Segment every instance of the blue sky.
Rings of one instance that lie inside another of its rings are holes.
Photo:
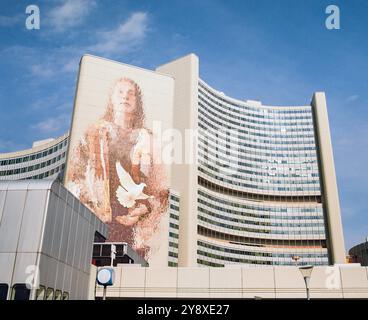
[[[232,1],[200,0],[137,0],[125,1],[71,0],[28,1],[0,0],[0,153],[29,147],[34,140],[59,136],[68,130],[72,108],[79,58],[86,52],[151,69],[159,65],[192,52],[199,56],[201,77],[213,87],[237,98],[260,100],[267,105],[298,105],[309,104],[313,91],[325,91],[327,96],[345,236],[347,249],[368,236],[368,190],[367,186],[368,138],[368,2],[363,0],[337,1],[311,0],[307,1],[287,0],[272,1],[252,0]],[[25,7],[30,4],[38,5],[41,12],[41,29],[30,31],[25,28]],[[325,8],[330,4],[338,5],[341,13],[341,30],[329,30],[325,28]]]

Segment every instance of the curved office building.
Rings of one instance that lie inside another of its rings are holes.
[[[183,129],[192,128],[197,129],[197,149],[198,163],[195,167],[179,168],[172,175],[181,182],[173,185],[181,193],[180,216],[179,265],[225,266],[231,264],[280,265],[305,264],[326,265],[344,261],[344,246],[336,181],[325,98],[324,93],[315,93],[311,105],[297,106],[266,106],[257,101],[239,100],[227,96],[211,87],[199,78],[199,61],[196,55],[191,54],[160,67],[156,70],[172,75],[175,79],[174,120],[176,127]]]
[[[69,133],[55,139],[50,139],[34,142],[32,148],[16,152],[0,154],[0,180],[13,180],[36,179],[55,178],[59,175],[62,177],[66,160],[66,154],[68,145]]]
[[[323,212],[316,145],[311,106],[293,107],[282,107],[264,106],[259,103],[235,100],[218,92],[200,79],[198,94],[198,124],[199,128],[198,151],[199,158],[198,175],[199,180],[198,197],[198,263],[213,266],[221,266],[227,263],[238,263],[291,265],[293,256],[300,257],[300,263],[319,265],[328,264],[325,223]]]

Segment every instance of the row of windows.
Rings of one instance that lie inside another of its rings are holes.
[[[319,235],[323,235],[325,234],[324,230],[299,230],[293,229],[285,230],[261,229],[257,229],[245,227],[236,226],[223,223],[210,219],[199,214],[198,216],[198,220],[199,220],[211,225],[211,226],[224,228],[228,230],[239,231],[249,233],[261,234],[280,235]]]
[[[177,267],[178,265],[178,263],[177,262],[169,261],[168,264],[169,267]]]
[[[169,247],[177,248],[178,250],[178,243],[177,243],[170,241],[169,242]]]
[[[169,240],[169,244],[168,257],[169,255],[168,266],[171,267],[178,267],[178,252],[179,227],[178,222],[179,224],[179,201],[180,201],[179,197],[173,194],[170,194],[170,220],[169,227],[170,225]]]
[[[197,253],[198,254],[205,257],[218,260],[235,263],[244,264],[253,264],[284,265],[292,265],[293,261],[291,260],[290,262],[286,261],[268,261],[256,260],[241,258],[226,257],[217,255],[210,253],[205,252],[198,250]],[[328,264],[326,263],[328,262],[324,263],[321,261],[313,261],[313,265],[319,265]],[[312,262],[308,261],[304,263],[305,264],[310,264]],[[298,264],[303,265],[302,261]]]
[[[61,142],[57,145],[43,151],[41,151],[37,153],[31,154],[27,156],[19,157],[11,159],[3,160],[0,161],[0,166],[22,163],[31,161],[45,157],[62,149],[62,148],[67,146],[68,141],[67,139],[62,142]]]
[[[33,165],[26,167],[8,170],[4,171],[0,171],[0,176],[8,176],[13,175],[20,174],[37,170],[47,167],[62,159],[64,159],[66,154],[64,151],[63,153],[56,157],[43,162],[38,164]]]
[[[179,197],[175,195],[171,194],[170,193],[170,198],[174,201],[178,203],[179,203]]]
[[[234,140],[239,138],[242,139],[242,137],[238,135],[234,136],[234,132],[231,133],[229,132],[225,142],[224,138],[220,134],[216,133],[212,135],[207,131],[200,131],[199,139],[198,140],[206,145],[214,147],[222,146],[224,148],[229,149],[233,148],[238,151],[242,151],[253,152],[253,149],[257,150],[285,151],[289,152],[306,151],[316,151],[314,141],[301,141],[296,143],[292,141],[292,146],[285,144],[287,143],[281,143],[287,146],[275,146],[271,143],[270,145],[254,144],[246,143],[239,140]],[[213,144],[210,143],[213,142]]]
[[[214,160],[203,154],[200,152],[197,154],[200,156],[198,162],[203,165],[211,163],[219,167],[230,168],[230,170],[234,172],[234,171],[254,176],[254,175],[268,177],[292,178],[313,177],[319,177],[319,173],[313,172],[312,167],[307,167],[303,170],[299,168],[291,168],[289,167],[285,168],[281,168],[289,171],[289,173],[284,173],[285,171],[278,170],[274,167],[272,168],[265,166],[264,167],[238,161],[236,163],[232,161],[230,157],[227,158],[223,157],[220,154],[216,157],[226,163],[219,162],[218,160]],[[246,166],[258,168],[263,171],[250,170],[239,168],[242,166]],[[206,151],[209,154],[213,154],[213,153]]]
[[[251,125],[247,125],[243,123],[238,123],[219,116],[220,115],[214,115],[213,117],[209,115],[210,111],[205,107],[199,103],[200,108],[198,110],[198,117],[199,121],[206,122],[209,126],[209,123],[205,120],[207,119],[216,124],[222,129],[226,128],[232,130],[238,131],[244,134],[248,134],[251,132],[242,128],[252,129],[256,131],[260,131],[260,133],[266,133],[271,134],[271,132],[282,132],[286,129],[281,126],[277,127],[277,126],[270,127],[264,128],[266,127],[259,127]],[[307,132],[311,133],[314,132],[313,125],[308,125],[310,126],[306,126],[292,127],[287,129],[284,133],[289,132],[297,132],[300,134],[303,132]],[[252,134],[256,136],[259,135],[255,132]],[[222,122],[215,119],[220,118]],[[230,123],[234,126],[230,126],[229,124]],[[213,125],[211,127],[215,128]]]
[[[179,216],[176,215],[172,213],[170,213],[170,218],[175,220],[179,221]]]
[[[249,210],[259,211],[263,213],[269,212],[270,214],[273,213],[277,214],[278,213],[311,213],[318,212],[322,213],[322,206],[304,207],[299,207],[277,206],[258,205],[252,204],[243,204],[239,203],[231,202],[227,200],[213,196],[202,191],[203,190],[198,190],[198,194],[208,199],[216,202],[220,204],[223,204],[228,206],[242,209]]]
[[[219,140],[234,141],[238,142],[239,140],[243,140],[252,142],[259,146],[260,143],[265,144],[280,144],[284,145],[293,144],[315,144],[314,135],[294,135],[289,137],[283,136],[277,139],[273,136],[271,137],[267,136],[268,139],[263,139],[267,137],[260,138],[259,136],[255,137],[255,138],[248,134],[246,135],[242,135],[238,134],[239,130],[227,130],[213,126],[212,124],[207,127],[201,123],[199,123],[199,135],[206,136],[212,134],[219,138]]]
[[[198,223],[197,230],[198,235],[207,238],[210,242],[213,238],[221,241],[225,241],[232,244],[245,245],[255,247],[266,246],[289,247],[293,247],[297,248],[302,247],[313,247],[326,248],[326,239],[325,234],[321,235],[317,234],[307,235],[298,235],[290,234],[286,236],[283,235],[275,236],[269,234],[251,233],[231,232],[233,231],[224,228],[214,227],[211,225],[206,226],[205,223]]]
[[[236,170],[231,167],[223,165],[222,167],[218,165],[214,166],[206,162],[199,162],[199,167],[208,172],[207,169],[211,170],[212,175],[217,175],[233,179],[238,180],[240,183],[244,181],[248,181],[261,184],[270,184],[293,185],[297,185],[314,184],[319,185],[318,175],[314,174],[313,176],[309,177],[299,177],[303,179],[273,179],[279,176],[274,175],[260,174],[257,175],[266,178],[261,178],[253,177],[258,174],[251,172],[242,175],[236,173],[242,173],[247,170],[236,169]]]
[[[169,255],[170,256],[176,258],[178,258],[178,254],[174,252],[171,252],[170,250]]]
[[[266,159],[258,157],[256,158],[247,156],[241,153],[237,153],[234,155],[231,154],[233,150],[222,150],[228,155],[241,159],[247,160],[253,162],[267,163],[280,164],[292,164],[301,165],[309,163],[317,163],[316,156],[313,154],[285,154],[264,153],[258,152],[252,152],[252,155],[263,155],[267,156],[285,158],[289,157],[300,158],[298,159],[284,159],[268,158]],[[211,153],[205,149],[204,145],[206,144],[204,140],[199,136],[200,145],[199,143],[199,150],[202,150],[204,152]],[[309,157],[307,159],[302,157]],[[217,155],[215,152],[215,156]]]
[[[202,88],[212,96],[219,100],[228,104],[232,106],[237,107],[233,110],[237,110],[237,108],[248,110],[254,112],[263,112],[267,111],[267,113],[280,114],[286,114],[284,115],[291,114],[295,115],[300,114],[310,114],[310,109],[302,108],[295,109],[279,108],[281,109],[265,108],[265,107],[261,109],[256,107],[249,106],[244,104],[235,103],[232,101],[225,99],[221,96],[219,96],[213,91],[206,87],[203,82],[199,81],[199,87]]]
[[[227,179],[221,176],[212,173],[200,166],[199,165],[198,171],[212,178],[230,185],[233,189],[236,186],[253,189],[272,191],[287,192],[298,192],[316,191],[316,192],[320,191],[319,182],[318,180],[309,182],[308,181],[304,183],[311,184],[317,184],[317,186],[300,186],[299,182],[297,186],[293,187],[289,186],[285,186],[286,183],[280,180],[272,181],[265,179],[251,179],[253,178],[247,179],[241,177],[241,180],[249,180],[251,181],[260,180],[257,182],[265,184],[263,185],[257,185],[246,183],[241,182],[234,180]],[[270,183],[284,185],[282,186],[274,186],[270,185]],[[294,184],[294,181],[290,181],[289,184]]]
[[[173,204],[170,204],[170,208],[176,211],[179,211],[179,207]]]
[[[239,137],[240,139],[252,141],[257,142],[258,139],[259,142],[266,141],[270,141],[270,143],[274,141],[289,141],[286,139],[307,139],[314,138],[314,131],[309,129],[304,131],[305,128],[300,128],[300,130],[294,130],[295,134],[291,134],[285,133],[279,134],[275,132],[256,132],[239,129],[231,129],[233,128],[220,123],[220,129],[226,132],[224,128],[225,128],[232,132],[234,131],[242,133],[243,135],[237,134],[237,138]],[[203,130],[209,130],[213,129],[218,130],[218,128],[210,122],[200,116],[200,122],[198,123],[198,127]],[[260,140],[259,139],[260,137],[264,138],[268,138],[272,140]],[[203,123],[207,123],[206,127]],[[306,133],[309,131],[311,133]],[[251,137],[254,136],[255,138]]]
[[[279,214],[274,215],[266,214],[261,209],[259,213],[253,213],[246,209],[248,211],[239,211],[226,208],[222,206],[215,205],[206,201],[203,199],[199,198],[198,201],[199,204],[202,204],[208,207],[219,211],[223,213],[227,213],[244,217],[251,217],[259,219],[263,219],[286,220],[319,220],[323,219],[323,216],[317,212],[316,211],[317,215],[311,215],[313,216],[307,215],[308,216],[303,215],[298,212],[300,215],[277,215]]]
[[[282,265],[287,266],[291,265],[291,263],[284,261],[265,261],[245,260],[249,262],[240,262],[245,264],[264,265]],[[199,266],[218,267],[225,267],[225,264],[218,263],[211,261],[202,260],[206,258],[207,257],[197,258],[197,262]],[[327,263],[320,261],[314,261],[313,264],[314,266],[327,265]],[[308,265],[310,264],[309,260],[304,262],[302,261],[298,263],[300,266],[304,265]],[[232,262],[238,262],[236,260]]]
[[[218,114],[223,114],[230,118],[234,119],[238,119],[239,122],[247,122],[256,124],[267,125],[274,125],[276,124],[286,126],[294,126],[308,124],[312,123],[312,116],[298,117],[279,118],[267,117],[273,121],[265,121],[255,120],[250,117],[249,116],[245,118],[237,115],[235,115],[227,111],[232,111],[232,109],[226,108],[221,110],[211,103],[212,102],[216,102],[205,94],[202,95],[204,96],[199,95],[198,97],[201,104],[208,105],[211,109],[216,110]],[[307,122],[299,121],[301,120],[308,120]],[[215,111],[211,113],[215,116]],[[205,96],[208,99],[203,98]],[[263,119],[266,117],[262,117]]]
[[[281,223],[274,222],[258,221],[246,220],[234,218],[227,216],[221,215],[201,207],[197,207],[199,211],[212,217],[227,221],[248,225],[266,226],[273,227],[297,228],[301,228],[312,227],[321,228],[325,227],[323,222],[315,223],[289,223],[285,222]]]
[[[170,222],[169,226],[174,229],[179,229],[179,226],[177,224],[171,223]]]
[[[49,287],[46,290],[46,287],[41,285],[36,291],[35,300],[69,300],[69,293],[64,291],[59,290],[55,290]],[[29,300],[31,291],[25,284],[15,284],[11,289],[10,300]],[[9,288],[8,284],[0,283],[0,300],[7,300],[7,297]]]
[[[45,172],[37,175],[25,178],[25,180],[36,179],[44,179],[50,177],[55,174],[64,170],[65,166],[65,164],[62,164],[62,165],[50,170],[50,171]]]
[[[265,151],[261,151],[257,149],[247,150],[249,154],[253,155],[269,157],[282,158],[292,158],[290,157],[299,158],[313,158],[313,161],[316,157],[315,148],[313,147],[315,149],[309,150],[313,152],[302,152],[305,151],[309,151],[303,149],[296,152],[294,149],[294,152],[286,153],[287,152],[279,153],[269,152]],[[204,145],[208,145],[208,143],[202,136],[198,136],[198,138],[199,146],[203,148]],[[243,153],[237,152],[235,156],[241,157]],[[282,160],[278,159],[273,159],[275,163]],[[231,152],[231,150],[226,149],[228,150],[222,150],[226,153],[227,152]],[[235,149],[239,151],[239,149],[237,145],[236,145]],[[217,143],[216,147],[218,148],[219,146]]]
[[[327,252],[325,253],[318,252],[316,253],[295,253],[297,252],[292,253],[270,252],[257,252],[241,250],[234,249],[230,248],[222,247],[214,245],[200,241],[196,242],[200,247],[221,252],[233,254],[252,256],[263,257],[287,258],[291,259],[296,255],[300,257],[301,258],[319,258],[323,259],[328,257]]]

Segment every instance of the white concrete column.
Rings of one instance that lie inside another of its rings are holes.
[[[339,199],[332,148],[327,108],[326,98],[324,92],[317,92],[313,94],[312,103],[312,107],[315,119],[316,137],[319,151],[320,166],[322,182],[322,190],[324,206],[327,211],[327,218],[330,248],[332,259],[332,263],[345,263],[345,247],[343,233],[340,210]]]
[[[183,140],[183,163],[172,165],[172,188],[180,193],[179,234],[179,246],[178,265],[181,267],[193,267],[197,266],[197,208],[198,170],[196,161],[197,149],[197,140],[191,142],[187,138],[186,144]],[[198,128],[198,91],[199,69],[199,60],[197,56],[192,53],[182,58],[173,61],[157,68],[156,71],[172,76],[175,80],[174,91],[174,101],[173,124],[175,129],[180,130],[182,137],[189,138],[188,133],[196,133]],[[187,158],[189,157],[196,155],[194,159]]]

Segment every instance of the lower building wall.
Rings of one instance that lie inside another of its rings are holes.
[[[294,298],[306,299],[306,287],[302,276],[298,268],[293,266],[279,267],[235,267],[213,268],[195,267],[187,268],[183,267],[173,268],[129,267],[121,266],[115,268],[115,285],[107,288],[107,298],[125,298],[129,297],[138,298],[244,298],[252,299],[259,298],[265,299]],[[310,281],[310,298],[368,298],[368,277],[367,268],[354,265],[337,265],[328,267],[324,266],[314,267],[312,273]],[[102,286],[96,286],[96,298],[101,298],[103,294]]]

